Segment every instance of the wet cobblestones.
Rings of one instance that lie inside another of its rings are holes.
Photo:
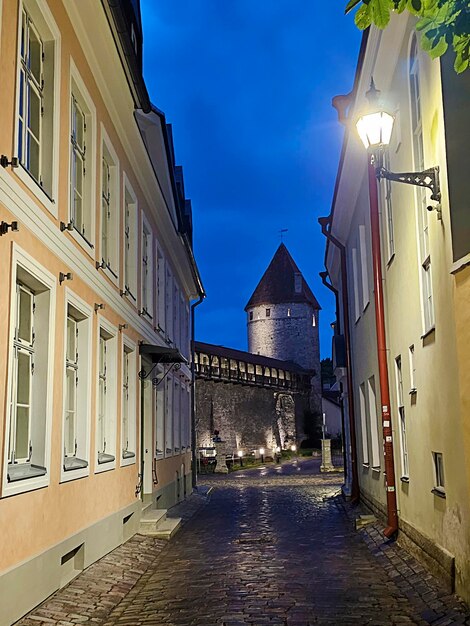
[[[65,589],[56,594],[32,615],[21,621],[21,625],[94,623],[109,626],[283,626],[338,625],[461,624],[470,623],[466,608],[457,598],[440,591],[440,586],[416,561],[395,544],[385,543],[379,525],[356,532],[340,498],[341,475],[319,475],[317,460],[206,478],[214,488],[209,506],[202,507],[163,550],[154,539],[153,544],[143,545],[148,538],[135,538],[98,563],[95,573],[84,583],[79,583],[95,566],[90,568]],[[106,577],[99,579],[99,566],[106,559],[116,559],[121,578],[110,591],[109,606],[104,605],[107,595],[86,609],[87,586],[107,584]],[[137,562],[144,552],[147,560],[136,569],[134,581],[124,574],[122,567],[123,551],[136,551]],[[54,613],[75,588],[81,590],[83,609],[76,600],[73,612]]]

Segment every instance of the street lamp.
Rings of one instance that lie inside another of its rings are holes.
[[[261,459],[261,463],[264,463],[264,459],[265,449],[260,447],[259,452]]]
[[[241,468],[242,466],[243,468],[243,451],[241,450],[240,449],[237,453],[239,458]]]
[[[431,190],[431,200],[438,202],[437,206],[427,206],[428,211],[437,210],[438,219],[441,219],[441,209],[440,205],[441,197],[439,174],[439,167],[435,166],[420,172],[410,172],[396,173],[388,171],[383,165],[383,151],[390,143],[394,122],[394,117],[380,106],[379,99],[380,91],[376,89],[375,84],[372,77],[370,88],[366,95],[369,102],[368,110],[356,120],[356,128],[359,136],[368,152],[375,171],[376,179],[384,178],[388,180],[427,188]]]

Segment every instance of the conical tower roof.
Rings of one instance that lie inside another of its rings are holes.
[[[247,304],[244,311],[256,305],[267,304],[292,303],[297,302],[303,303],[308,302],[317,310],[321,309],[319,304],[285,245],[281,243],[263,276]]]

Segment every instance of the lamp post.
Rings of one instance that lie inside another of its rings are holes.
[[[392,432],[390,408],[390,394],[388,372],[381,254],[380,229],[378,198],[378,179],[385,178],[389,180],[429,188],[432,192],[431,199],[440,203],[439,168],[435,167],[421,172],[393,173],[383,168],[383,151],[390,141],[393,129],[394,117],[379,107],[379,92],[371,78],[371,85],[366,95],[369,102],[369,110],[359,118],[356,125],[357,131],[368,153],[368,173],[374,290],[377,342],[377,348],[384,448],[384,461],[385,465],[388,527],[383,532],[388,537],[395,535],[398,530],[398,520]],[[436,207],[427,207],[430,211],[436,208],[440,218],[440,205]]]
[[[241,450],[239,450],[237,454],[238,454],[239,459],[240,463],[240,466],[243,467],[243,451]]]
[[[261,459],[261,463],[264,464],[264,459],[265,449],[260,447],[259,452]]]

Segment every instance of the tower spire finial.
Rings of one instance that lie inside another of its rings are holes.
[[[289,231],[287,230],[289,229],[280,229],[279,231],[280,237],[281,244],[283,241],[283,234]]]

